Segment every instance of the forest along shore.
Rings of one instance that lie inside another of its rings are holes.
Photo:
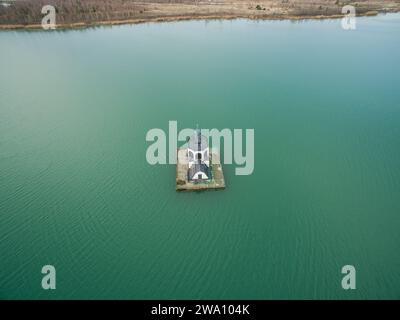
[[[400,0],[369,0],[351,1],[329,0],[260,0],[256,1],[236,0],[144,0],[138,1],[132,0],[5,0],[0,0],[0,29],[41,28],[41,22],[44,15],[41,12],[42,7],[50,4],[56,8],[56,24],[58,28],[69,28],[102,25],[107,25],[156,21],[169,21],[199,19],[232,19],[237,18],[260,19],[303,19],[312,18],[317,19],[342,17],[342,8],[346,5],[353,5],[356,9],[356,15],[375,15],[379,13],[394,12],[400,12]]]

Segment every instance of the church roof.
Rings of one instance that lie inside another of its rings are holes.
[[[201,130],[199,129],[198,128],[190,138],[188,144],[188,148],[192,149],[194,151],[201,151],[207,148],[208,146],[208,140],[205,136],[201,134]]]

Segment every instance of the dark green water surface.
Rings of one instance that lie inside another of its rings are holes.
[[[400,14],[357,19],[357,30],[344,31],[339,20],[297,22],[285,21],[202,21],[150,24],[64,31],[0,31],[0,299],[55,299],[107,298],[138,299],[267,299],[276,298],[325,299],[400,298]],[[153,127],[168,130],[168,120],[176,120],[180,129],[199,125],[204,128],[255,128],[255,170],[251,176],[235,176],[235,165],[224,165],[227,188],[223,192],[175,193],[175,165],[151,166],[146,162],[146,132]],[[41,267],[47,264],[55,265],[57,272],[57,290],[48,292],[41,288]],[[348,264],[355,265],[357,272],[357,290],[346,291],[341,288],[341,267]]]

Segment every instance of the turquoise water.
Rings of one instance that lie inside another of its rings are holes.
[[[344,32],[338,20],[294,22],[288,21],[199,21],[151,24],[50,32],[0,31],[0,298],[53,299],[85,298],[130,299],[365,299],[400,299],[400,84],[400,14],[357,19],[357,30]],[[217,192],[175,193],[175,169],[174,165],[150,166],[146,161],[146,132],[152,128],[168,129],[168,120],[176,120],[180,129],[199,125],[204,128],[255,128],[255,170],[251,176],[235,176],[235,165],[224,165],[227,190]],[[55,265],[57,272],[57,290],[47,292],[41,288],[41,267],[47,264]],[[357,290],[344,291],[341,287],[341,267],[348,264],[355,265],[357,272]]]

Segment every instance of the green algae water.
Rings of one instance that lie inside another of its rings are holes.
[[[343,31],[339,20],[294,22],[288,21],[199,21],[134,25],[63,31],[0,31],[0,299],[11,299],[366,299],[400,299],[400,63],[400,14],[357,18],[357,30]],[[175,165],[150,166],[146,161],[146,133],[154,127],[167,131],[169,120],[176,120],[180,129],[190,127],[255,129],[255,169],[251,176],[236,176],[234,164],[223,166],[227,188],[219,192],[175,193]],[[54,265],[57,271],[57,290],[44,291],[41,286],[42,265]],[[341,267],[354,264],[357,272],[357,290],[342,290]]]

